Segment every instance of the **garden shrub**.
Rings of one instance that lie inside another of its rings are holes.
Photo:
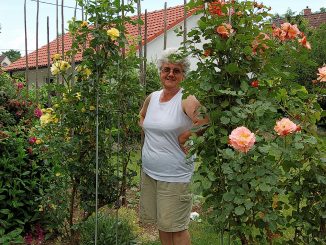
[[[6,243],[5,241],[15,242],[22,241],[22,236],[31,229],[34,224],[42,220],[42,214],[39,210],[40,203],[45,190],[50,182],[50,172],[51,166],[46,162],[39,160],[38,156],[39,154],[37,145],[39,142],[35,137],[31,137],[33,125],[36,118],[34,114],[35,104],[31,101],[25,98],[25,93],[24,82],[11,79],[5,72],[0,75],[0,143],[0,199],[1,203],[0,208],[0,230],[1,244]]]
[[[115,214],[110,214],[103,212],[98,212],[98,233],[97,244],[104,245],[112,245],[116,244],[123,245],[128,245],[137,244],[136,239],[136,235],[129,220],[125,217],[115,216]],[[95,230],[95,215],[92,215],[81,225],[79,230],[80,234],[80,245],[87,245],[94,244]]]
[[[295,68],[296,61],[309,61],[309,39],[294,25],[285,22],[282,27],[274,27],[266,20],[269,16],[268,7],[253,1],[214,1],[215,8],[210,8],[212,1],[191,1],[189,7],[198,7],[198,12],[202,14],[197,27],[190,31],[185,45],[187,54],[198,58],[197,69],[190,72],[187,79],[183,84],[187,94],[194,94],[205,107],[211,121],[203,135],[190,137],[194,144],[191,153],[197,153],[202,162],[194,176],[194,181],[200,183],[205,200],[205,205],[209,210],[209,221],[221,232],[228,232],[232,240],[247,244],[323,244],[325,240],[325,192],[326,188],[325,169],[325,140],[319,137],[316,126],[323,114],[322,109],[318,103],[316,94],[310,92],[299,83]],[[279,122],[287,122],[292,128],[284,134],[277,132]],[[308,67],[312,67],[314,62],[310,62]],[[201,7],[206,2],[207,8]]]

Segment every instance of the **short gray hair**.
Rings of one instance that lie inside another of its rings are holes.
[[[185,74],[189,71],[190,66],[190,62],[188,58],[181,53],[179,49],[175,48],[169,48],[165,50],[164,50],[157,62],[157,67],[159,70],[160,71],[163,65],[163,64],[168,63],[174,64],[181,65]]]

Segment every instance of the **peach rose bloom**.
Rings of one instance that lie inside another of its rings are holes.
[[[274,129],[277,133],[277,134],[281,136],[285,136],[294,132],[297,130],[297,125],[290,120],[291,119],[285,118],[280,119],[282,120],[277,121],[275,126]]]
[[[306,40],[306,36],[302,36],[304,37],[302,39],[298,39],[298,42],[304,47],[308,49],[311,49],[311,47],[310,43]]]
[[[253,146],[255,142],[255,135],[247,128],[243,126],[239,127],[237,127],[237,128],[233,130],[229,136],[229,143],[234,149],[244,153],[247,153]]]
[[[301,33],[297,27],[297,25],[290,25],[289,29],[288,30],[287,35],[289,39],[293,39],[297,37],[297,35],[299,35]]]
[[[216,28],[216,32],[224,38],[229,37],[229,33],[227,29],[224,25],[221,25]]]
[[[318,80],[321,82],[326,82],[326,64],[325,66],[318,69],[319,73],[316,74],[319,76],[317,79]]]

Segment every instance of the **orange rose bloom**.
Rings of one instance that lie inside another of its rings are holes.
[[[308,49],[311,49],[311,47],[310,43],[306,40],[306,36],[302,36],[304,37],[302,39],[298,39],[298,42],[304,47]]]
[[[326,64],[325,66],[318,69],[319,73],[316,75],[320,76],[316,79],[321,82],[326,82]]]
[[[280,119],[282,120],[277,121],[275,126],[274,129],[280,137],[281,136],[285,136],[292,133],[297,131],[297,125],[290,120],[291,119],[285,118]]]

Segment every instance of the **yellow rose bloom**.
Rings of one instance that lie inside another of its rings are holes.
[[[83,27],[87,27],[88,26],[88,22],[87,21],[83,21],[80,26]]]
[[[87,111],[86,110],[84,107],[81,109],[81,113],[82,111],[83,113]]]
[[[90,106],[89,109],[91,111],[95,110],[96,109],[95,106]]]
[[[107,35],[113,40],[116,40],[120,35],[119,29],[118,31],[116,28],[112,28],[107,31]]]
[[[38,139],[34,142],[37,144],[41,144],[43,141],[40,139]]]
[[[41,125],[44,125],[50,122],[51,122],[51,115],[49,114],[43,114],[40,118]]]
[[[52,58],[54,61],[59,60],[61,59],[61,55],[59,54],[54,54],[52,57]]]
[[[53,63],[50,69],[51,70],[51,74],[54,75],[58,75],[60,72],[60,68],[59,70],[60,65],[59,61],[57,61]]]

